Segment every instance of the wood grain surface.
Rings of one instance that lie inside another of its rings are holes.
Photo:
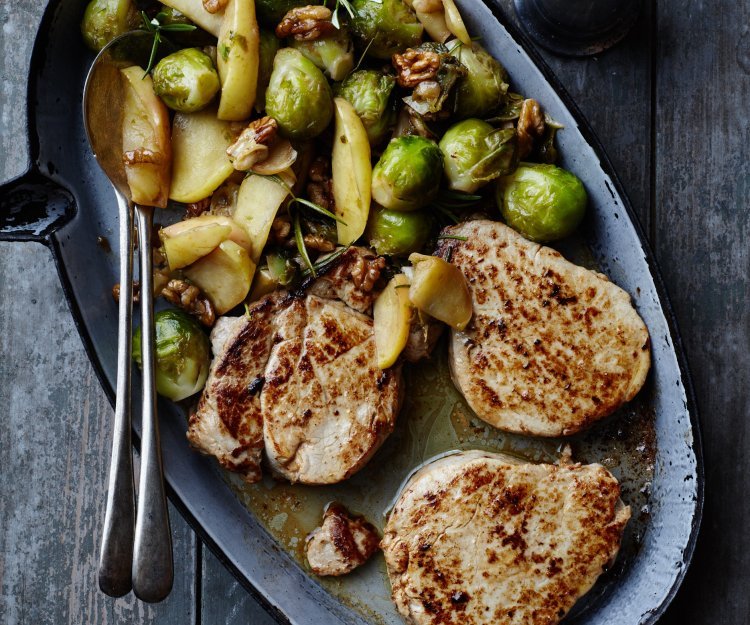
[[[745,625],[750,622],[750,539],[746,530],[750,521],[748,438],[750,367],[750,320],[748,315],[750,176],[750,2],[653,1],[647,4],[633,31],[619,46],[595,58],[576,60],[544,56],[594,127],[611,158],[655,249],[679,324],[694,379],[702,420],[707,473],[706,508],[698,549],[685,583],[661,624],[666,625]],[[64,301],[50,252],[38,243],[0,243],[0,623],[41,625],[139,623],[187,625],[267,625],[271,623],[252,598],[202,545],[174,508],[170,510],[175,548],[176,586],[165,603],[149,607],[130,598],[112,600],[97,592],[96,562],[103,515],[112,412],[93,372]],[[46,3],[39,0],[0,2],[0,124],[0,180],[23,173],[25,161],[25,80],[35,32]],[[501,0],[511,16],[511,0]]]

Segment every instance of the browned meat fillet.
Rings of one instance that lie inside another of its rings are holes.
[[[276,318],[273,350],[265,371],[265,384],[261,395],[266,453],[273,468],[290,481],[312,484],[330,484],[346,479],[366,463],[393,429],[401,400],[400,366],[382,371],[377,366],[372,320],[339,302],[309,296],[296,301]]]
[[[572,264],[555,251],[529,241],[501,223],[478,219],[447,228],[446,234],[463,237],[467,240],[444,239],[436,252],[460,268],[467,278],[473,301],[474,317],[464,332],[451,332],[450,359],[453,380],[477,415],[499,429],[541,436],[569,435],[586,428],[634,397],[645,381],[650,364],[648,329],[633,307],[628,294],[600,274]]]
[[[619,499],[620,489],[617,481],[602,465],[566,465],[524,464],[499,454],[471,451],[444,457],[419,470],[404,488],[388,521],[382,542],[394,601],[407,622],[413,625],[556,625],[615,558],[631,511]]]
[[[189,423],[188,439],[199,451],[216,456],[223,467],[239,472],[249,482],[261,479],[260,454],[265,447],[271,466],[288,479],[312,484],[333,483],[347,478],[364,465],[393,429],[401,401],[401,367],[380,371],[376,366],[372,319],[339,301],[311,295],[294,296],[279,291],[252,305],[245,316],[219,319],[212,335],[214,359],[202,397]],[[372,297],[339,282],[350,280],[348,273],[326,275],[326,291],[356,305]]]
[[[321,576],[338,576],[346,574],[363,564],[377,551],[380,538],[375,527],[360,516],[352,516],[341,504],[332,503],[325,510],[322,525],[314,530],[307,538],[306,553],[309,565],[314,573]]]
[[[203,453],[215,456],[224,468],[241,473],[248,482],[258,481],[261,476],[260,460],[263,447],[263,419],[261,411],[260,392],[263,385],[265,367],[271,353],[274,317],[290,303],[288,294],[272,294],[251,306],[247,315],[235,318],[223,317],[218,320],[211,334],[212,349],[214,356],[206,385],[195,412],[190,416],[187,437],[191,444]]]

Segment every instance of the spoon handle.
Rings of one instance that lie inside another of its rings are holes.
[[[143,380],[141,462],[132,574],[133,589],[136,596],[143,601],[156,602],[163,600],[170,592],[173,582],[173,568],[171,534],[164,485],[162,460],[156,406],[155,367],[155,333],[153,305],[152,249],[151,245],[153,214],[153,208],[136,205],[135,209],[139,235],[139,245],[141,292],[142,366]]]
[[[117,191],[120,231],[119,235],[120,257],[120,293],[119,300],[117,382],[113,440],[104,526],[98,572],[99,588],[108,595],[115,597],[123,596],[131,590],[131,576],[135,510],[131,439],[131,350],[132,308],[133,218],[132,208],[126,198]]]

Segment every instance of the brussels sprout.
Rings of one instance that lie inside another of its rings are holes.
[[[95,51],[99,51],[108,43],[117,36],[137,27],[140,22],[140,18],[131,0],[91,0],[85,10],[81,25],[81,32],[87,46]]]
[[[271,32],[260,29],[258,81],[257,86],[255,107],[258,112],[265,110],[265,95],[270,79],[273,68],[273,64],[275,56],[281,46],[281,41]]]
[[[353,45],[347,33],[340,28],[335,34],[307,41],[292,39],[291,44],[320,69],[324,71],[331,79],[337,81],[341,80],[352,70],[354,63]]]
[[[155,380],[158,393],[174,401],[178,401],[187,398],[201,390],[207,378],[210,362],[210,354],[209,339],[197,321],[182,311],[171,309],[155,313]],[[133,359],[142,367],[141,340],[141,329],[139,326],[133,336]]]
[[[354,35],[362,47],[366,47],[370,56],[381,59],[390,59],[393,54],[417,45],[421,42],[423,27],[416,17],[415,13],[401,0],[384,0],[380,2],[371,0],[352,0],[351,4],[354,10],[354,16],[351,21],[351,28]]]
[[[476,117],[482,117],[498,109],[505,103],[506,95],[509,86],[507,73],[503,66],[479,45],[475,41],[470,47],[454,40],[447,44],[453,55],[460,60],[469,72],[460,82],[457,89],[456,112],[461,118]]]
[[[291,9],[311,5],[317,5],[324,4],[324,2],[313,0],[255,0],[255,7],[258,20],[264,25],[270,28],[276,26]]]
[[[332,92],[329,85],[322,72],[298,50],[291,48],[282,48],[276,53],[269,85],[266,94],[266,112],[278,122],[282,134],[291,139],[310,139],[320,134],[328,126],[333,114]]]
[[[563,238],[571,234],[577,227],[583,218],[587,201],[587,194],[582,183],[574,174],[553,165],[523,163],[510,175],[499,179],[496,198],[498,206],[507,224],[529,239],[539,242],[551,241]]]
[[[368,224],[367,235],[371,247],[373,247],[379,255],[406,255],[421,250],[428,238],[433,220],[430,215],[424,211],[403,212],[390,210],[375,205],[371,210]]]
[[[418,209],[429,203],[437,194],[442,172],[442,153],[435,142],[419,136],[401,136],[390,141],[373,171],[372,180],[372,198],[386,208],[407,211]]]
[[[439,59],[439,66],[436,78],[432,80],[420,82],[414,89],[411,95],[407,96],[403,100],[409,107],[428,120],[441,119],[449,116],[456,109],[456,84],[467,75],[467,68],[455,57],[448,52],[448,48],[440,43],[426,42],[415,49],[419,51],[427,51],[437,54]]]
[[[170,108],[177,111],[189,113],[196,112],[206,107],[214,97],[220,88],[219,78],[209,56],[196,48],[187,48],[166,56],[156,66],[153,71],[154,91],[165,103]]]
[[[518,163],[517,137],[513,129],[496,129],[486,122],[476,119],[469,119],[457,123],[446,132],[439,144],[444,160],[444,170],[451,189],[472,193],[484,184],[501,176],[507,175],[514,171]]]
[[[376,70],[359,70],[349,75],[340,85],[338,89],[338,94],[349,102],[354,108],[361,120],[366,130],[370,143],[375,146],[383,141],[391,128],[395,124],[396,112],[391,99],[391,94],[395,85],[395,78]]]

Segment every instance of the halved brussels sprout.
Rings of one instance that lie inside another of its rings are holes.
[[[444,157],[444,170],[451,189],[472,193],[488,182],[515,170],[518,160],[516,132],[512,129],[497,129],[482,120],[469,119],[460,122],[451,127],[442,138],[439,145]]]
[[[450,51],[467,68],[468,73],[460,82],[457,88],[456,103],[456,113],[460,118],[477,117],[482,117],[491,113],[501,107],[504,103],[509,85],[507,73],[503,66],[488,53],[482,46],[475,42],[470,45],[463,44],[456,40],[452,40],[446,44]]]
[[[220,83],[218,75],[209,56],[196,48],[186,48],[162,58],[153,70],[154,91],[163,100],[168,107],[176,111],[189,113],[198,111],[206,107],[220,89]]]
[[[572,173],[553,165],[523,163],[510,175],[499,179],[497,189],[497,204],[507,224],[529,239],[538,242],[545,242],[561,239],[571,234],[577,227],[583,218],[587,202],[587,194],[582,182]]]
[[[353,45],[348,35],[343,29],[339,29],[334,34],[307,41],[292,39],[290,44],[315,64],[318,68],[322,70],[334,81],[342,80],[352,69],[354,65]]]
[[[194,395],[202,389],[207,378],[210,364],[210,351],[209,340],[197,321],[184,312],[172,309],[158,312],[154,316],[156,337],[155,348],[155,379],[157,392],[175,402]],[[135,330],[133,338],[133,359],[142,367],[141,340],[141,327]]]
[[[270,81],[266,94],[266,112],[278,122],[281,133],[288,138],[301,140],[313,138],[321,133],[329,124],[333,115],[332,93],[329,85],[321,70],[317,67],[298,50],[291,48],[282,48],[276,54]]]
[[[428,204],[437,194],[442,173],[442,153],[435,142],[419,136],[402,136],[391,140],[373,170],[372,183],[372,198],[386,208],[405,211],[415,210]]]
[[[140,21],[140,17],[131,0],[91,0],[85,10],[81,25],[81,32],[87,46],[97,52],[117,36],[137,27]]]
[[[428,238],[432,224],[432,217],[424,211],[417,211],[407,212],[390,210],[377,206],[371,208],[367,231],[370,246],[374,248],[379,255],[405,255],[421,250]]]
[[[395,123],[396,113],[391,97],[392,92],[395,85],[395,78],[380,71],[374,70],[358,70],[346,77],[338,88],[338,94],[352,105],[360,118],[366,130],[370,143],[375,146],[383,141]]]
[[[371,0],[352,0],[351,4],[355,14],[351,21],[351,28],[361,47],[367,47],[369,56],[381,59],[389,59],[395,53],[420,44],[422,37],[423,27],[412,10],[401,0],[383,0],[379,2]]]

